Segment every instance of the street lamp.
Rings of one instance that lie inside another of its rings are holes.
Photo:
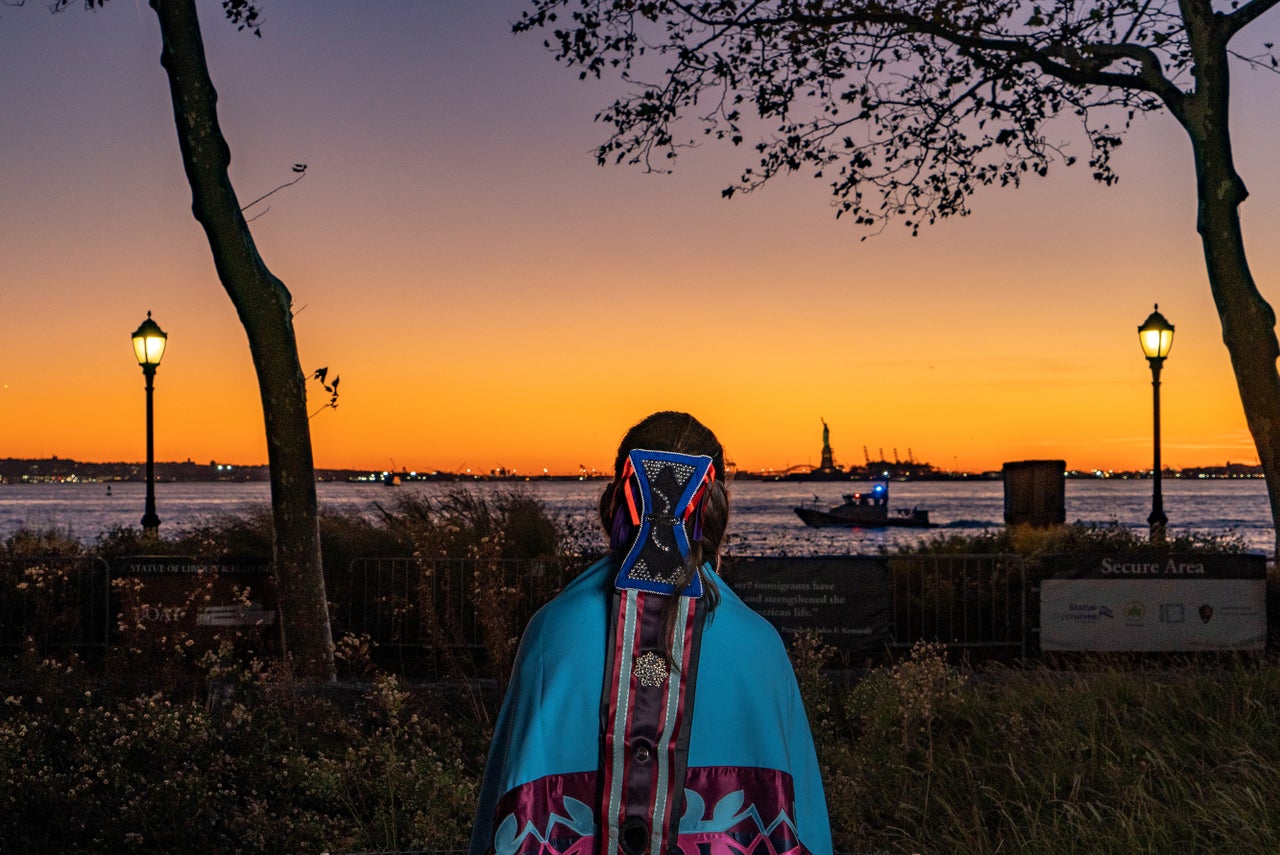
[[[1161,489],[1161,469],[1160,408],[1160,372],[1164,361],[1170,350],[1175,328],[1159,313],[1157,303],[1152,313],[1138,329],[1141,346],[1152,370],[1154,463],[1153,472],[1153,500],[1152,511],[1148,519],[1150,527],[1150,539],[1152,543],[1164,543],[1167,518],[1164,512]]]
[[[144,514],[141,520],[144,535],[156,535],[161,521],[156,512],[154,478],[153,382],[156,371],[165,350],[167,335],[151,318],[149,310],[147,317],[132,335],[133,349],[145,377],[146,401],[146,501]]]

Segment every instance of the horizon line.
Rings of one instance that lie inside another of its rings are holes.
[[[482,471],[435,468],[392,469],[345,466],[314,466],[315,473],[339,473],[367,475],[371,478],[391,476],[408,476],[422,481],[435,477],[450,477],[479,480],[500,479],[563,479],[608,477],[608,470],[580,465],[577,470],[552,471],[544,466],[540,471],[498,466]],[[947,469],[919,461],[889,461],[879,460],[866,465],[856,465],[825,470],[810,464],[794,465],[784,468],[767,467],[754,469],[734,468],[736,474],[747,476],[764,476],[785,479],[789,476],[828,476],[835,480],[841,475],[867,475],[870,467],[889,467],[882,475],[899,477],[958,476],[977,476],[1003,472],[1003,467],[996,469]],[[17,464],[60,464],[108,467],[144,468],[147,462],[126,460],[94,461],[53,455],[49,457],[34,458],[0,457],[0,463]],[[154,461],[154,466],[209,468],[214,474],[241,471],[269,470],[269,463],[220,463],[214,459],[207,463],[198,463],[189,458],[185,460]],[[1254,470],[1261,468],[1259,463],[1236,462],[1228,460],[1220,464],[1175,467],[1168,465],[1161,467],[1164,472]],[[1154,470],[1149,466],[1130,469],[1064,466],[1064,472],[1095,476],[1149,474]]]

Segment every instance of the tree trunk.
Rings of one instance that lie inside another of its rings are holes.
[[[1225,39],[1216,39],[1211,19],[1186,21],[1196,55],[1197,91],[1187,100],[1185,116],[1180,117],[1192,141],[1196,169],[1198,206],[1197,228],[1201,236],[1210,285],[1222,326],[1224,342],[1230,355],[1248,427],[1252,435],[1266,481],[1274,528],[1280,517],[1280,373],[1276,370],[1280,349],[1275,330],[1275,312],[1258,291],[1250,271],[1244,247],[1239,210],[1248,193],[1234,166],[1228,114],[1230,88]],[[1276,555],[1280,558],[1280,542],[1276,542]]]
[[[232,301],[247,334],[260,389],[268,448],[274,529],[274,561],[281,615],[281,639],[286,659],[303,681],[321,683],[335,679],[334,660],[319,542],[317,500],[305,386],[292,325],[291,297],[283,283],[270,273],[260,257],[229,178],[230,151],[217,122],[216,93],[208,72],[194,0],[149,0],[159,20],[163,41],[161,63],[168,75],[183,164],[193,194],[193,214],[205,231],[219,277]]]

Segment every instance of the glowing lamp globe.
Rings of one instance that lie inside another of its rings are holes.
[[[1150,360],[1163,360],[1170,351],[1174,333],[1174,328],[1158,310],[1158,303],[1153,312],[1138,329],[1141,346],[1146,357]]]
[[[163,356],[168,335],[151,319],[151,315],[149,311],[147,317],[132,335],[132,341],[135,355],[139,364],[145,368],[158,366]]]

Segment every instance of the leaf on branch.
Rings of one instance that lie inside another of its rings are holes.
[[[318,381],[324,389],[330,396],[329,400],[310,416],[313,417],[325,408],[331,408],[336,409],[338,404],[340,376],[336,375],[331,383],[326,382],[328,371],[327,367],[320,367],[312,374],[310,379]]]
[[[222,0],[222,6],[227,19],[236,26],[238,31],[247,29],[257,37],[261,38],[260,25],[260,14],[255,0]]]

